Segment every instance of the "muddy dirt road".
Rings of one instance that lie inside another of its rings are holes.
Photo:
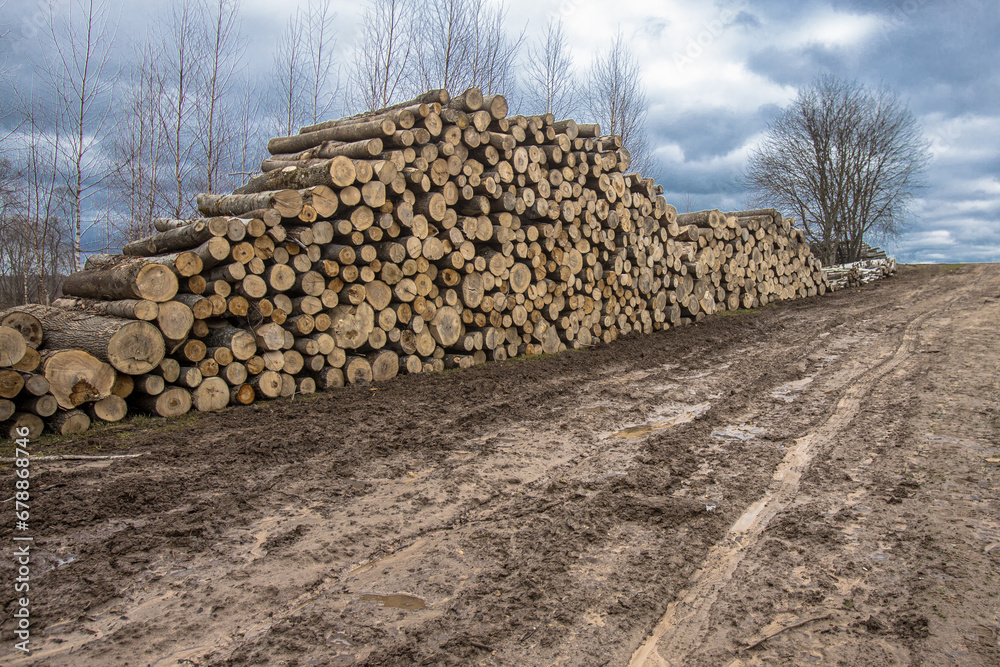
[[[55,453],[142,454],[135,458],[33,462],[32,654],[13,650],[12,520],[1,522],[4,619],[0,663],[50,665],[805,665],[1000,665],[1000,265],[913,268],[882,284],[737,315],[714,317],[696,326],[625,340],[592,351],[426,376],[178,421],[137,423],[46,446]],[[14,486],[9,464],[3,474],[4,498]]]

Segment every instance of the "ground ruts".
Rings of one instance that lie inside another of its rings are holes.
[[[45,445],[52,453],[143,453],[135,459],[34,462],[32,526],[36,541],[33,655],[24,664],[617,665],[894,664],[997,664],[997,596],[1000,425],[997,342],[1000,306],[1000,266],[912,268],[881,284],[729,316],[650,336],[635,336],[589,351],[425,376],[169,422],[139,422]],[[7,620],[1,660],[18,665]],[[10,619],[13,588],[5,585],[2,599]],[[14,567],[5,550],[4,573]]]

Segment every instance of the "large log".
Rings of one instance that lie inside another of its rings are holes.
[[[171,269],[164,265],[145,261],[134,261],[108,269],[99,269],[78,271],[66,277],[62,284],[62,290],[65,294],[92,299],[112,300],[125,299],[143,299],[159,303],[170,300],[177,293],[179,284],[176,276]]]
[[[280,191],[261,192],[250,194],[217,195],[213,194],[202,194],[197,196],[197,204],[200,211],[207,215],[223,216],[227,215],[236,216],[243,215],[258,209],[274,209],[283,217],[295,217],[302,211],[303,201],[301,193],[295,190],[278,190]]]
[[[156,327],[147,322],[79,313],[36,304],[18,307],[36,317],[43,325],[47,348],[65,350],[76,349],[85,351],[110,364],[117,370],[131,375],[147,373],[156,367],[164,357],[166,350],[163,335]]]
[[[270,171],[250,179],[247,184],[233,191],[238,195],[286,189],[299,190],[319,186],[342,188],[352,185],[357,177],[356,169],[352,161],[347,157],[339,156],[326,161],[304,167],[290,166],[277,170]]]
[[[122,254],[128,256],[147,257],[195,247],[214,236],[223,236],[226,232],[226,224],[221,224],[221,229],[215,229],[208,220],[197,220],[191,224],[167,230],[127,244],[123,247]]]
[[[17,330],[22,336],[27,347],[36,350],[40,347],[43,339],[43,331],[40,322],[29,314],[20,312],[15,310],[8,310],[0,314],[0,327],[7,327]]]
[[[149,300],[129,299],[114,301],[108,301],[78,298],[61,298],[53,301],[52,305],[62,309],[75,310],[101,315],[146,321],[155,321],[159,313],[159,304]]]
[[[333,127],[329,127],[304,134],[272,138],[267,145],[268,151],[272,154],[295,153],[321,144],[328,141],[360,141],[373,138],[391,137],[396,129],[395,123],[389,119],[374,120]]]
[[[24,337],[21,332],[13,328],[6,326],[0,326],[0,368],[10,367],[20,362],[24,356],[28,348],[27,344]]]
[[[60,351],[44,352],[42,367],[43,373],[50,386],[50,391],[63,409],[71,409],[87,402],[96,401],[111,395],[116,379],[116,373],[114,368],[82,350],[73,349]]]

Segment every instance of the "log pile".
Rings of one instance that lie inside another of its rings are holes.
[[[14,312],[35,318],[44,333],[46,354],[72,349],[93,359],[113,381],[57,401],[63,409],[117,395],[129,409],[168,415],[391,378],[400,372],[419,373],[608,343],[630,332],[650,333],[697,321],[719,310],[756,307],[778,300],[823,294],[829,286],[801,231],[774,209],[678,214],[652,180],[630,171],[630,155],[618,136],[602,136],[598,126],[544,116],[508,116],[505,98],[471,89],[454,98],[438,89],[391,108],[303,128],[299,134],[271,139],[261,173],[231,194],[198,196],[199,219],[154,221],[157,234],[125,245],[121,255],[97,255],[64,282],[65,297],[50,307],[24,307]]]
[[[862,243],[860,258],[855,262],[835,265],[823,268],[824,276],[829,284],[831,290],[856,287],[883,279],[897,273],[897,261],[879,248]]]

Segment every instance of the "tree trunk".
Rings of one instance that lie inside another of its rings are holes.
[[[28,347],[24,337],[19,330],[6,326],[0,326],[0,368],[10,367],[20,362],[26,353]]]
[[[178,280],[171,269],[161,264],[138,261],[128,263],[106,270],[84,270],[71,274],[64,279],[62,289],[65,294],[93,299],[143,299],[159,303],[170,300],[178,291]]]
[[[180,387],[171,387],[157,396],[140,395],[133,399],[135,405],[146,412],[164,417],[175,417],[183,415],[189,412],[192,406],[192,401],[190,392]]]
[[[14,329],[20,333],[23,338],[25,343],[28,348],[37,350],[40,346],[43,338],[43,331],[40,322],[35,318],[29,314],[20,312],[16,310],[0,312],[0,327],[5,327]],[[0,343],[1,348],[4,343]]]
[[[65,350],[76,349],[83,350],[108,363],[121,372],[131,374],[148,373],[158,365],[165,355],[165,344],[163,336],[157,328],[147,322],[69,312],[57,308],[37,305],[19,307],[42,321],[47,348]]]
[[[281,190],[248,194],[218,195],[204,194],[198,195],[197,202],[200,211],[206,215],[225,216],[239,216],[258,209],[275,209],[283,218],[295,217],[301,212],[303,204],[302,194],[295,190]]]
[[[91,420],[89,416],[83,411],[79,409],[75,409],[67,411],[58,412],[50,418],[47,423],[48,428],[55,433],[61,435],[70,435],[85,432],[90,428]]]
[[[84,351],[74,349],[61,351],[43,352],[42,372],[50,385],[50,390],[62,408],[69,409],[76,407],[86,402],[97,401],[110,395],[116,380],[116,373],[114,368]]]

